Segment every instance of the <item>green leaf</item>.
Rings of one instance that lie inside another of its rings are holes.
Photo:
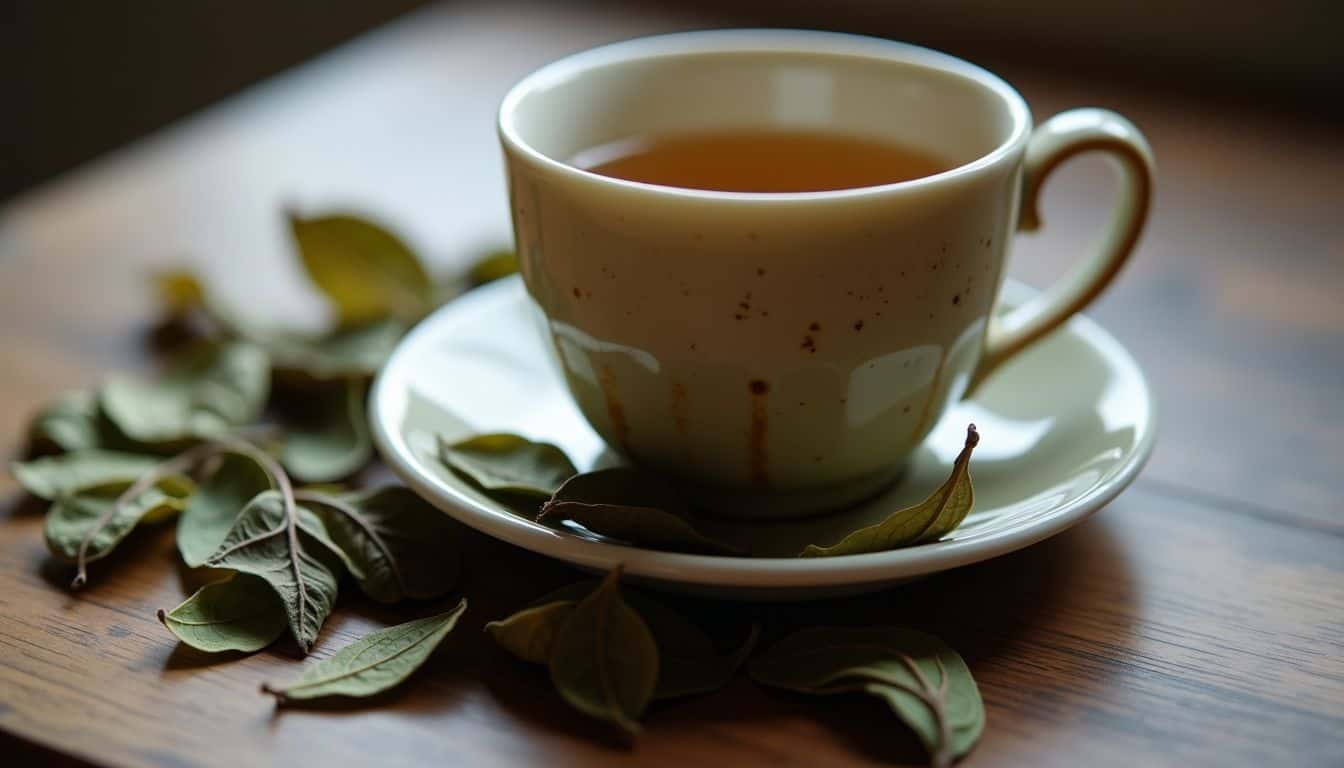
[[[627,542],[635,546],[683,552],[728,555],[741,554],[729,546],[715,541],[698,532],[689,520],[690,512],[685,503],[665,481],[648,473],[628,468],[611,468],[575,476],[566,481],[543,506],[536,521],[550,525],[572,520],[593,533]]]
[[[182,643],[205,652],[241,651],[253,652],[268,646],[285,631],[287,620],[284,606],[266,581],[253,575],[238,572],[228,579],[204,586],[170,612],[159,611],[158,618]]]
[[[427,661],[433,652],[452,629],[468,605],[465,598],[449,612],[404,623],[368,634],[337,652],[331,657],[312,665],[294,682],[279,689],[264,684],[262,690],[275,696],[282,703],[335,696],[354,697],[367,697],[391,688],[402,682]]]
[[[266,354],[257,346],[239,342],[208,344],[198,347],[157,380],[147,382],[120,377],[109,379],[100,390],[99,401],[102,411],[125,437],[142,445],[170,444],[195,439],[218,437],[233,428],[254,421],[260,414],[269,394],[269,364]]]
[[[210,567],[230,569],[259,576],[267,582],[283,602],[291,632],[304,652],[310,650],[335,601],[337,594],[337,576],[322,557],[321,544],[299,525],[297,507],[293,519],[288,515],[282,494],[268,490],[254,498],[242,511],[217,550],[205,563]]]
[[[895,512],[879,523],[854,531],[832,546],[809,545],[797,556],[806,558],[871,553],[936,541],[959,526],[973,507],[974,495],[969,469],[971,455],[980,438],[973,423],[968,428],[966,441],[963,449],[957,457],[948,480],[921,503]]]
[[[347,380],[310,395],[302,406],[291,409],[297,423],[288,427],[281,456],[284,467],[293,477],[304,482],[317,483],[331,482],[345,478],[360,470],[371,460],[373,452],[365,410],[365,387],[361,381]]]
[[[576,474],[577,470],[560,448],[548,443],[534,442],[518,435],[500,433],[479,435],[451,444],[440,439],[440,454],[443,462],[489,492],[498,492],[548,498],[568,479]]]
[[[152,456],[94,449],[84,449],[56,456],[46,457],[27,462],[16,462],[10,465],[12,472],[17,481],[34,496],[49,500],[65,495],[83,491],[120,491],[159,464],[160,459]],[[159,487],[171,495],[184,496],[191,492],[191,480],[181,476],[175,476],[160,483]]]
[[[306,381],[321,382],[352,378],[371,378],[383,365],[407,329],[406,322],[393,318],[384,318],[355,326],[343,327],[329,333],[318,336],[291,334],[272,334],[258,339],[271,355],[275,374],[291,381]]]
[[[29,443],[36,450],[48,450],[75,451],[96,448],[103,444],[102,431],[99,425],[97,399],[94,393],[86,391],[75,391],[62,394],[39,411],[29,428]]]
[[[659,674],[658,649],[647,625],[622,599],[618,582],[621,568],[617,566],[595,591],[576,605],[569,619],[560,628],[553,643],[549,661],[551,679],[557,690],[568,703],[587,715],[613,723],[630,736],[640,731],[638,720],[653,696]]]
[[[511,275],[518,272],[519,266],[516,252],[512,249],[500,249],[484,256],[477,260],[469,269],[467,275],[471,287],[477,287]]]
[[[874,695],[886,701],[893,713],[914,731],[938,765],[950,765],[951,759],[968,753],[983,732],[985,713],[979,691],[962,657],[936,637],[921,632],[897,628],[818,628],[804,630],[786,638],[749,663],[749,674],[760,684],[811,694],[835,694],[856,691]]]
[[[459,528],[449,517],[405,487],[387,486],[356,493],[337,494],[308,490],[298,492],[295,498],[322,520],[331,539],[345,557],[347,567],[365,593],[379,602],[391,603],[406,599],[433,599],[445,593],[455,584],[460,564],[458,545]]]
[[[708,635],[680,614],[641,592],[627,589],[623,592],[627,602],[645,622],[655,641],[659,655],[659,675],[653,699],[665,699],[709,692],[723,687],[733,676],[754,647],[760,628],[753,625],[746,640],[732,654],[721,656]],[[579,602],[594,591],[599,582],[585,581],[566,586],[536,601],[524,609],[502,620],[489,623],[485,627],[498,644],[520,659],[536,663],[546,663],[549,659],[554,639]]]
[[[108,554],[141,522],[165,518],[182,510],[184,499],[164,493],[160,488],[151,488],[117,508],[121,487],[93,492],[75,493],[58,497],[49,508],[44,523],[44,536],[49,552],[69,561],[78,561],[81,547],[84,547],[84,562],[100,559]]]
[[[416,255],[400,240],[385,229],[369,221],[350,215],[331,215],[305,219],[291,214],[289,220],[302,262],[309,276],[331,301],[343,325],[356,325],[391,316],[416,319],[432,308],[433,286]]]
[[[529,607],[515,613],[504,619],[488,623],[485,628],[497,644],[520,659],[537,664],[548,664],[556,635],[572,614],[577,604],[576,600],[559,600]]]
[[[187,503],[178,526],[177,543],[179,551],[188,566],[199,567],[218,549],[241,512],[248,503],[259,494],[273,487],[273,480],[263,466],[253,457],[236,453],[226,453],[219,457],[218,467],[202,482]]]

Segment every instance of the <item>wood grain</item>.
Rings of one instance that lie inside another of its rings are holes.
[[[1137,485],[1090,522],[1030,550],[864,599],[795,606],[691,605],[730,635],[747,618],[761,619],[774,633],[816,622],[894,623],[929,628],[963,652],[983,689],[989,714],[986,737],[967,765],[1340,765],[1344,760],[1344,523],[1340,513],[1344,412],[1336,402],[1344,355],[1338,179],[1344,177],[1344,147],[1336,127],[1022,70],[995,65],[1020,87],[1041,119],[1063,108],[1093,103],[1123,111],[1148,133],[1159,164],[1155,215],[1134,262],[1094,312],[1143,362],[1163,407],[1159,448]],[[288,321],[317,322],[321,306],[304,287],[283,239],[281,206],[349,206],[380,215],[446,270],[507,235],[507,214],[491,115],[506,86],[545,59],[611,39],[714,22],[671,12],[589,16],[548,6],[503,3],[440,7],[392,26],[0,208],[0,436],[14,452],[29,412],[61,389],[91,385],[101,374],[153,365],[146,338],[154,323],[147,272],[191,262],[238,308]],[[284,646],[248,658],[213,659],[178,647],[153,616],[191,592],[199,578],[177,566],[168,530],[148,531],[96,568],[88,591],[71,596],[68,569],[47,559],[40,535],[40,508],[3,479],[0,491],[0,746],[7,754],[123,765],[446,764],[839,765],[921,761],[917,745],[874,703],[858,698],[820,701],[759,690],[744,679],[717,695],[657,705],[632,753],[554,697],[543,672],[519,665],[489,644],[479,627],[577,574],[564,567],[473,534],[463,592],[472,602],[465,619],[421,676],[370,706],[279,712],[257,686],[298,676],[297,650]],[[1043,235],[1019,240],[1013,271],[1039,284],[1058,272],[1093,238],[1108,204],[1106,167],[1085,159],[1058,172],[1045,192]],[[350,587],[315,649],[324,657],[371,628],[444,609],[457,599],[393,610],[360,600]]]

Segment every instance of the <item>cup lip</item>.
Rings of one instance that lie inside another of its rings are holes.
[[[975,177],[1015,153],[1026,144],[1032,125],[1031,113],[1023,97],[1003,79],[981,67],[951,55],[912,44],[871,36],[814,30],[746,28],[681,32],[635,38],[596,47],[555,60],[524,77],[507,92],[498,109],[497,129],[504,148],[537,165],[577,182],[665,197],[772,204],[851,199],[870,195],[914,193],[936,185]],[[828,54],[902,62],[950,73],[973,81],[1000,97],[1012,119],[1012,129],[1007,137],[988,152],[970,161],[934,175],[886,184],[835,190],[796,192],[742,192],[696,189],[633,181],[601,175],[560,161],[538,150],[521,136],[515,118],[519,105],[535,91],[575,78],[589,70],[615,63],[695,55],[742,52],[788,52]]]

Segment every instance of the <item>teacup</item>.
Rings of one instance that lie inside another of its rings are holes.
[[[968,395],[998,367],[1081,309],[1111,281],[1134,247],[1149,208],[1153,165],[1147,141],[1127,119],[1106,110],[1064,111],[1034,130],[1027,104],[1008,84],[984,69],[935,51],[875,38],[816,32],[745,30],[672,34],[609,45],[553,62],[519,82],[504,99],[499,115],[517,247],[526,287],[541,311],[569,389],[584,415],[611,446],[635,462],[683,481],[700,503],[721,514],[767,518],[813,513],[859,501],[891,483],[950,404]],[[569,160],[585,149],[631,137],[693,133],[723,129],[809,129],[891,141],[949,158],[956,167],[915,180],[834,191],[782,193],[721,192],[663,186],[603,176],[577,167]],[[994,311],[1013,232],[1037,227],[1036,204],[1041,183],[1054,167],[1075,154],[1096,150],[1114,159],[1120,181],[1114,215],[1097,248],[1039,298],[1000,317]]]

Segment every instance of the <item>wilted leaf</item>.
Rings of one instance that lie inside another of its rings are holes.
[[[320,483],[343,479],[362,469],[372,458],[373,451],[365,411],[365,388],[362,382],[353,379],[332,385],[308,396],[306,402],[293,408],[294,420],[287,428],[281,459],[286,470],[295,478],[303,482]]]
[[[227,453],[220,456],[218,466],[199,486],[187,503],[178,526],[177,535],[178,549],[187,565],[194,567],[201,566],[219,547],[245,506],[259,494],[273,487],[273,480],[263,466],[254,457],[237,453]]]
[[[550,526],[571,520],[594,533],[642,547],[684,552],[726,555],[739,554],[735,549],[700,534],[690,521],[688,507],[669,485],[658,477],[631,468],[611,468],[575,476],[566,481],[543,506],[537,520]]]
[[[120,491],[159,464],[159,457],[95,449],[86,449],[26,462],[15,462],[10,467],[15,478],[28,492],[40,498],[53,500],[61,496],[82,491]],[[159,486],[171,495],[184,496],[191,492],[192,484],[188,478],[179,475],[164,480]]]
[[[653,696],[659,673],[658,649],[647,625],[622,599],[618,584],[620,567],[609,574],[598,589],[578,603],[570,617],[560,628],[553,643],[549,661],[552,682],[563,698],[582,713],[613,723],[632,736],[640,731],[638,720]]]
[[[761,684],[812,694],[834,694],[857,691],[883,698],[896,716],[912,728],[931,755],[935,765],[946,765],[972,748],[984,729],[984,708],[978,689],[962,658],[939,639],[926,633],[896,628],[821,628],[804,630],[785,638],[748,664],[751,676]]]
[[[201,651],[210,652],[234,651],[253,652],[270,645],[285,630],[287,619],[284,605],[266,581],[252,574],[238,573],[226,580],[206,585],[170,612],[159,611],[158,618],[182,642]]]
[[[458,527],[449,517],[405,487],[387,486],[357,493],[337,494],[306,490],[295,494],[299,501],[322,520],[331,539],[345,556],[347,566],[365,593],[376,600],[389,603],[407,599],[431,599],[446,593],[455,583],[459,568]]]
[[[337,576],[323,560],[321,551],[309,552],[322,546],[298,525],[296,508],[294,520],[289,518],[282,494],[268,490],[249,502],[226,535],[218,550],[207,559],[206,565],[216,568],[225,568],[255,575],[265,580],[280,598],[284,606],[292,634],[305,652],[311,648],[336,599],[337,591]]]
[[[305,219],[291,214],[289,221],[304,266],[309,276],[331,301],[343,325],[357,325],[389,317],[418,318],[433,306],[433,286],[415,254],[399,239],[385,229],[369,221],[350,215],[332,215]]]
[[[290,334],[273,334],[259,339],[270,355],[276,375],[285,377],[289,381],[325,382],[338,379],[371,378],[381,368],[407,329],[406,322],[393,318],[385,318],[355,326],[343,327],[329,333],[317,336]]]
[[[440,455],[445,464],[469,478],[484,490],[545,498],[550,496],[569,478],[576,474],[577,470],[560,448],[548,443],[534,442],[517,435],[500,433],[479,435],[454,443],[440,440]]]
[[[78,561],[83,546],[85,563],[108,555],[140,522],[162,519],[182,509],[184,502],[182,498],[166,494],[160,488],[150,488],[117,508],[121,487],[59,496],[49,508],[44,523],[44,535],[48,549],[54,555],[70,561]],[[75,586],[83,583],[78,579]]]
[[[142,381],[121,377],[110,378],[100,390],[99,401],[102,411],[126,438],[144,445],[170,444],[188,440],[219,437],[233,428],[254,421],[260,414],[269,394],[269,363],[265,353],[254,345],[239,342],[201,345],[156,381]]]
[[[29,442],[34,449],[42,451],[54,449],[65,451],[74,451],[97,448],[103,445],[102,431],[99,425],[97,399],[94,393],[86,391],[73,391],[62,394],[41,409],[31,423],[29,431]]]
[[[263,685],[263,691],[276,696],[281,703],[335,696],[354,697],[367,697],[388,689],[402,682],[425,662],[451,630],[467,607],[467,602],[465,598],[452,610],[442,614],[405,623],[371,633],[340,650],[331,657],[313,664],[294,682],[282,688]]]
[[[946,482],[920,504],[894,512],[881,522],[852,532],[837,543],[828,547],[810,545],[798,555],[806,558],[871,553],[935,541],[959,526],[973,507],[974,495],[969,469],[971,455],[979,439],[975,426],[969,425],[964,448],[956,458],[951,475]]]
[[[497,644],[520,659],[539,664],[548,663],[555,638],[560,629],[573,613],[578,600],[557,600],[529,607],[515,613],[504,619],[488,623],[485,628]]]

